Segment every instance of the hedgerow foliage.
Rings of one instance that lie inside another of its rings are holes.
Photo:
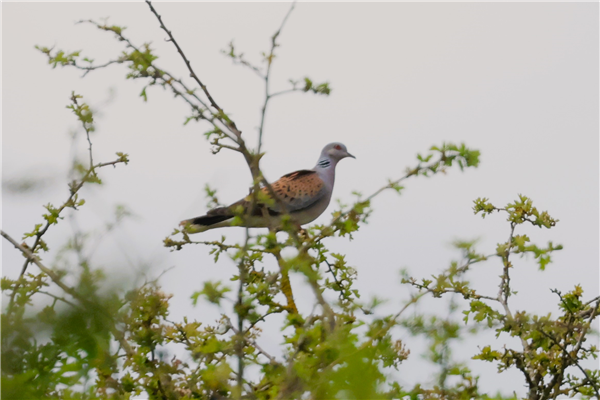
[[[238,267],[231,279],[235,289],[222,282],[203,281],[191,298],[194,305],[201,297],[215,305],[234,297],[234,311],[212,324],[189,320],[173,321],[169,319],[170,294],[162,292],[159,279],[124,292],[105,290],[103,274],[85,250],[89,244],[84,234],[69,240],[63,248],[53,252],[44,239],[68,212],[86,206],[79,193],[83,185],[102,185],[102,167],[127,165],[130,156],[118,151],[114,160],[95,163],[90,133],[95,129],[94,113],[82,97],[74,93],[69,104],[89,144],[89,160],[74,163],[66,200],[59,206],[48,203],[40,222],[18,240],[3,230],[2,236],[24,255],[24,264],[17,278],[2,277],[2,290],[8,300],[2,314],[2,397],[81,399],[107,398],[196,399],[242,398],[255,399],[328,398],[499,399],[516,397],[486,393],[479,387],[477,374],[452,358],[452,344],[470,331],[494,331],[497,337],[516,337],[516,346],[488,343],[471,358],[496,364],[500,373],[512,368],[521,371],[529,399],[552,399],[561,396],[599,397],[600,371],[583,368],[580,361],[597,356],[598,348],[588,340],[599,311],[600,297],[586,299],[579,285],[566,293],[555,291],[561,314],[554,316],[513,310],[510,299],[515,295],[511,279],[514,258],[531,254],[543,271],[561,245],[537,245],[519,230],[526,223],[549,230],[558,222],[524,195],[517,195],[514,202],[501,207],[482,197],[474,201],[473,213],[490,218],[506,218],[507,228],[496,248],[482,253],[473,242],[455,242],[462,257],[434,276],[421,279],[403,271],[404,290],[411,291],[410,300],[391,315],[380,312],[379,301],[364,301],[355,287],[358,269],[347,264],[345,255],[333,253],[327,248],[330,237],[352,238],[372,213],[371,199],[390,189],[401,195],[410,180],[478,166],[480,153],[462,144],[443,143],[428,150],[402,176],[388,182],[372,195],[355,194],[354,202],[334,210],[328,223],[299,229],[285,220],[279,231],[246,231],[245,240],[236,244],[225,237],[215,242],[193,241],[185,230],[175,230],[163,243],[174,251],[185,251],[190,244],[209,246],[215,260],[228,256]],[[77,52],[38,47],[53,67],[72,67],[87,73],[119,63],[126,67],[126,78],[147,82],[140,96],[147,102],[149,89],[157,85],[169,90],[190,109],[185,123],[196,122],[207,128],[205,135],[215,154],[222,150],[238,152],[244,158],[253,177],[254,207],[261,207],[256,188],[270,186],[261,173],[260,164],[264,122],[269,102],[275,97],[296,91],[328,96],[332,90],[329,83],[315,83],[310,78],[292,79],[289,90],[272,93],[268,86],[280,34],[294,5],[273,37],[261,65],[253,65],[231,44],[223,53],[234,62],[252,70],[264,80],[266,91],[257,146],[248,145],[236,123],[216,102],[152,4],[147,3],[188,69],[192,84],[160,67],[151,44],[136,45],[125,34],[125,27],[90,21],[81,21],[113,35],[125,47],[119,55],[101,65]],[[426,355],[437,367],[424,373],[423,381],[409,388],[398,384],[392,371],[415,356],[398,337],[398,328],[425,339],[429,345]],[[276,314],[282,314],[281,353],[275,356],[261,348],[261,326]],[[497,294],[483,293],[468,282],[469,272],[485,263],[499,272]],[[308,314],[297,311],[289,274],[304,275],[314,295],[315,308]],[[436,299],[452,296],[448,318],[414,312],[414,306],[429,294]],[[212,205],[219,204],[216,191],[207,187],[207,195]],[[278,272],[265,270],[264,264],[270,259],[277,261]],[[127,217],[128,211],[118,208],[115,224]],[[175,344],[180,352],[170,353],[165,346]],[[239,214],[236,221],[242,225],[247,215]],[[42,297],[49,299],[41,309],[37,307]],[[76,260],[76,275],[69,260]],[[54,267],[47,266],[54,254]]]

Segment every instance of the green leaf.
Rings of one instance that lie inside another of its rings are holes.
[[[225,293],[232,291],[227,287],[222,287],[220,281],[214,282],[207,281],[203,283],[203,290],[196,292],[195,291],[191,297],[193,301],[193,305],[196,305],[199,297],[203,296],[211,303],[218,305],[224,297]]]

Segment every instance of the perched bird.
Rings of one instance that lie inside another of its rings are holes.
[[[261,188],[262,194],[258,197],[271,200],[255,205],[252,215],[245,217],[242,226],[249,227],[264,227],[277,228],[281,223],[281,216],[288,214],[293,222],[299,225],[310,223],[323,213],[329,204],[332,194],[335,176],[335,167],[340,160],[347,157],[356,158],[348,152],[345,145],[333,142],[325,146],[322,151],[316,166],[311,170],[300,170],[283,176],[271,185],[273,193],[277,196],[277,200],[271,195],[271,191],[266,187]],[[185,227],[188,233],[197,233],[211,229],[230,226],[235,215],[247,214],[252,204],[252,194],[245,198],[226,207],[221,207],[210,210],[206,215],[182,221],[180,225]]]

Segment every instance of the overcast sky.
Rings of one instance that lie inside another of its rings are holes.
[[[342,141],[357,158],[344,160],[338,165],[334,196],[349,204],[354,189],[368,195],[415,164],[415,154],[448,140],[481,150],[481,166],[475,170],[451,170],[447,175],[408,181],[403,196],[385,192],[372,203],[376,211],[351,241],[330,239],[330,249],[344,253],[359,272],[357,285],[366,298],[373,295],[389,299],[386,311],[396,310],[409,292],[399,284],[399,268],[408,267],[415,276],[426,277],[440,271],[459,255],[449,245],[455,239],[479,239],[481,252],[494,253],[495,244],[508,238],[508,226],[501,214],[482,219],[471,212],[473,199],[484,196],[500,207],[522,194],[532,197],[535,205],[561,221],[550,231],[526,226],[518,229],[538,244],[560,243],[565,246],[543,274],[531,259],[515,260],[514,288],[519,291],[513,305],[542,313],[555,311],[556,298],[549,289],[569,290],[579,282],[590,298],[599,294],[598,195],[598,3],[326,3],[299,3],[283,31],[271,81],[274,90],[288,88],[287,80],[308,76],[316,82],[328,81],[333,89],[330,98],[294,93],[271,102],[264,140],[263,170],[270,181],[297,169],[312,168],[324,144]],[[150,40],[162,67],[185,78],[186,68],[144,3],[3,3],[2,229],[18,239],[40,221],[44,203],[58,204],[68,196],[66,182],[73,151],[86,157],[83,135],[73,150],[69,134],[78,126],[66,105],[73,90],[100,111],[93,139],[96,160],[111,161],[116,151],[130,153],[131,164],[101,171],[105,187],[83,190],[87,202],[76,220],[81,229],[98,229],[109,219],[115,204],[125,204],[137,215],[102,242],[96,254],[98,263],[120,279],[144,271],[151,277],[174,265],[161,280],[166,292],[174,293],[172,320],[188,315],[211,323],[218,311],[207,307],[191,308],[189,297],[206,279],[227,281],[234,272],[234,264],[224,259],[214,266],[207,247],[187,247],[173,254],[161,244],[180,220],[205,213],[204,184],[216,187],[223,203],[233,202],[246,194],[251,180],[241,156],[224,151],[214,156],[204,138],[205,124],[181,124],[189,113],[184,104],[159,88],[149,88],[146,104],[139,96],[144,82],[125,81],[126,67],[120,64],[84,77],[75,69],[52,69],[34,44],[79,51],[101,63],[125,49],[112,35],[74,21],[110,17],[110,23],[128,26],[125,32],[137,45]],[[263,92],[262,82],[250,71],[235,65],[219,53],[231,41],[256,64],[289,7],[287,3],[156,3],[156,7],[219,104],[232,115],[249,143],[255,143]],[[499,380],[494,365],[473,362],[484,388],[522,391],[520,375],[512,371]],[[496,294],[501,265],[492,261],[477,268],[471,280],[485,291]],[[15,278],[22,264],[21,256],[3,242],[3,274]],[[410,365],[423,365],[416,355],[399,370],[402,383],[422,379],[423,371]],[[58,249],[72,229],[67,220],[46,235],[52,249]],[[311,310],[314,298],[303,286],[301,277],[293,279],[299,309]],[[241,229],[204,232],[196,239],[242,238]],[[25,179],[39,181],[36,191],[18,194],[10,189]],[[278,332],[264,332],[265,347],[275,349]],[[460,358],[467,360],[481,343],[474,343]],[[316,223],[328,221],[333,205]]]

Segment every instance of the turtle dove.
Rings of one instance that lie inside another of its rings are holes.
[[[277,200],[273,199],[271,192],[267,187],[261,188],[262,193],[260,197],[270,199],[263,204],[257,204],[252,214],[243,219],[243,227],[264,227],[275,228],[279,226],[283,215],[288,214],[293,222],[299,225],[310,223],[323,213],[328,206],[332,195],[335,177],[335,167],[340,160],[347,157],[356,158],[348,152],[345,145],[333,142],[325,146],[322,151],[316,166],[311,170],[300,170],[283,176],[271,185],[273,193],[277,196]],[[186,227],[187,233],[196,233],[216,228],[232,226],[231,222],[236,214],[248,213],[252,203],[252,194],[226,207],[219,207],[208,211],[206,215],[182,221],[180,225]]]

